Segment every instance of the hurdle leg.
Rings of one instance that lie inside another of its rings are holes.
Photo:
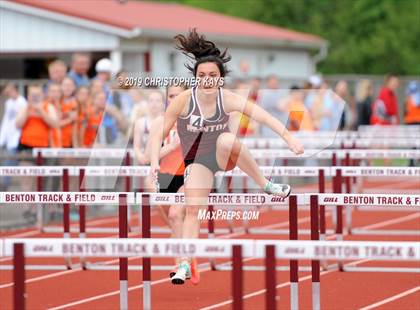
[[[248,180],[247,176],[243,176],[242,178],[243,182],[243,186],[242,190],[244,194],[248,193]],[[249,221],[248,219],[244,219],[242,224],[243,224],[244,229],[246,234],[250,233],[249,232]]]
[[[64,202],[63,207],[63,239],[67,239],[71,238],[70,233],[70,204]],[[63,169],[62,184],[63,193],[64,192],[69,192],[69,173],[68,169]],[[68,269],[72,269],[72,262],[70,257],[65,257],[65,262]]]
[[[337,210],[336,208],[332,208],[332,221],[334,226],[338,225],[337,224]],[[336,190],[337,176],[333,176],[332,179],[332,192],[336,194]],[[335,167],[337,166],[337,154],[334,152],[333,151],[332,158],[332,166]]]
[[[232,245],[232,257],[233,255],[232,262],[232,284],[233,310],[243,310],[243,272],[242,249],[242,245]]]
[[[86,238],[86,206],[84,205],[79,205],[79,238],[83,239]],[[84,193],[85,189],[83,185],[83,182],[85,174],[85,171],[82,167],[79,172],[79,191]],[[80,257],[80,261],[82,269],[86,270],[86,263],[84,257]]]
[[[128,310],[128,257],[120,257],[119,260],[119,269],[120,291],[120,310]],[[128,238],[127,212],[127,194],[120,194],[119,197],[119,238]]]
[[[25,287],[25,266],[24,247],[24,243],[14,243],[13,246],[13,280],[14,284],[13,289],[13,309],[25,310],[25,294],[26,296]]]
[[[214,221],[211,216],[210,219],[208,221],[208,239],[214,239],[215,237],[215,228]],[[214,259],[212,258],[209,259],[211,270],[215,271],[216,269],[216,264]],[[208,209],[209,214],[212,214],[214,210],[214,208],[211,204],[210,206],[209,204]]]
[[[337,213],[336,236],[336,240],[338,241],[342,241],[343,239],[343,206],[338,206],[336,207]],[[341,171],[339,168],[336,172],[335,187],[334,193],[338,193],[341,194],[342,192],[342,176]],[[343,265],[342,261],[338,261],[338,267],[339,271],[343,271]]]
[[[139,186],[137,190],[139,192],[144,192],[144,179],[141,175],[138,180],[139,180]],[[138,220],[139,220],[138,224],[139,226],[137,227],[141,228],[143,226],[142,221],[142,212],[141,207],[139,207],[138,214]]]
[[[41,203],[36,205],[37,226],[39,232],[43,232],[44,228],[44,210]],[[37,191],[42,193],[43,189],[43,177],[41,176],[37,176],[36,179],[37,187]],[[43,160],[41,152],[37,152],[36,165],[38,166],[42,166],[43,162]]]
[[[143,310],[151,310],[152,305],[151,296],[151,257],[143,257],[143,300]],[[151,234],[150,225],[151,227],[150,218],[150,197],[147,193],[142,196],[142,203],[141,207],[142,215],[142,238],[151,238]]]
[[[326,238],[326,226],[325,209],[325,205],[320,205],[319,208],[319,217],[320,231],[320,235],[319,239],[321,240],[325,240]],[[318,178],[319,186],[319,193],[325,193],[325,173],[324,169],[320,169],[319,172]],[[321,263],[323,270],[327,270],[328,266],[327,261],[323,260]]]
[[[298,260],[290,260],[290,308],[293,310],[299,309],[298,284]],[[297,196],[292,194],[289,198],[289,236],[290,240],[298,240],[298,231],[297,208]]]
[[[131,178],[128,174],[125,178],[125,191],[127,192],[131,192]],[[125,166],[129,166],[131,165],[131,161],[130,154],[131,153],[127,152],[125,157],[124,164]],[[128,206],[128,215],[127,221],[128,219],[128,229],[131,233],[131,226],[130,228],[131,218],[131,206]]]
[[[349,234],[351,234],[352,213],[353,209],[353,208],[349,206],[346,206],[345,215],[346,213],[346,232]],[[346,177],[345,178],[345,192],[349,194],[351,194],[352,190],[351,181],[352,178],[348,176]],[[345,165],[348,166],[349,166],[351,161],[350,159],[350,155],[348,152],[346,155],[345,161]]]
[[[320,310],[320,260],[312,260],[311,264],[312,278],[312,310]],[[318,209],[318,195],[311,195],[310,200],[310,206],[311,228],[311,240],[319,240],[319,232]]]
[[[276,300],[276,266],[275,245],[266,245],[265,252],[265,271],[266,293],[266,309],[275,310],[277,309]]]

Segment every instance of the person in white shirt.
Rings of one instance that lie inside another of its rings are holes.
[[[12,83],[8,83],[4,89],[4,95],[8,98],[5,103],[4,114],[1,122],[0,133],[0,147],[3,151],[9,158],[3,162],[3,165],[16,165],[17,163],[12,157],[15,153],[20,140],[21,130],[16,127],[16,119],[18,112],[28,104],[25,98],[19,94],[16,86]],[[2,187],[8,187],[10,183],[10,178],[4,178],[1,183]]]

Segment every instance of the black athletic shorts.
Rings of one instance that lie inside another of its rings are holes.
[[[184,159],[185,168],[186,167],[192,163],[196,163],[201,164],[208,168],[214,174],[217,172],[222,170],[219,166],[217,162],[216,155],[216,151],[211,153],[203,155],[197,156],[193,159]]]
[[[181,188],[184,184],[184,176],[182,175],[175,175],[163,173],[159,173],[158,176],[159,188],[161,193],[177,193],[180,187]]]

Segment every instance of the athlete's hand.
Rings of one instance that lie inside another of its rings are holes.
[[[288,145],[290,150],[297,155],[303,154],[304,152],[304,148],[302,144],[299,140],[292,136],[291,135],[288,141]]]

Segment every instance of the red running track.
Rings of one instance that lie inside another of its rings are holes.
[[[416,273],[385,273],[339,272],[334,269],[321,273],[321,309],[357,309],[367,307],[366,309],[420,309],[420,275]],[[119,305],[119,284],[117,271],[91,271],[72,270],[68,271],[27,271],[27,309],[117,309]],[[210,271],[206,259],[200,259],[198,263],[205,264],[201,282],[197,287],[189,284],[179,287],[170,284],[166,271],[152,271],[152,309],[231,309],[230,271]],[[369,212],[355,211],[353,221],[355,226],[379,229],[410,229],[420,231],[420,212],[391,212],[375,211]],[[264,272],[249,271],[244,273],[244,309],[264,309]],[[251,227],[288,228],[288,216],[286,211],[265,211],[258,221],[249,223]],[[142,308],[141,271],[129,271],[129,308]],[[8,271],[0,271],[0,309],[12,309],[12,273]],[[277,283],[278,308],[289,308],[289,272],[280,271],[276,273]],[[299,289],[301,309],[311,309],[311,279],[308,272],[299,272],[300,282]],[[381,240],[420,241],[419,235],[410,237],[376,236],[347,236],[345,240]],[[286,236],[260,235],[256,236],[246,235],[239,232],[228,235],[219,235],[218,238],[231,238],[286,239]],[[393,266],[397,263],[360,261],[345,263],[360,266]],[[309,228],[309,211],[299,211],[299,228]],[[39,259],[30,258],[27,263],[61,264],[64,260],[51,258]],[[255,259],[244,259],[244,265],[263,265],[262,261]],[[151,264],[172,264],[172,259],[153,259]],[[420,262],[415,263],[400,263],[397,265],[420,268]],[[418,190],[418,184],[404,184],[404,189]],[[152,216],[153,225],[163,225],[159,216]],[[13,234],[23,233],[30,237],[47,237],[39,234],[29,235],[29,231],[20,231]],[[130,259],[130,265],[141,265],[141,259]],[[380,186],[385,190],[387,184],[369,184],[369,188]],[[328,227],[332,227],[331,214],[327,214]],[[118,259],[107,259],[108,263],[118,265]],[[11,264],[10,260],[0,259],[0,264]],[[278,261],[278,265],[287,265],[288,261]],[[216,227],[226,227],[226,223],[218,223]],[[112,226],[112,222],[104,223],[100,226]],[[391,184],[389,191],[398,189]],[[1,235],[12,237],[12,233],[6,233]],[[224,260],[220,263],[229,264],[229,260]],[[299,264],[309,266],[308,261]],[[310,236],[299,236],[304,240]],[[115,218],[115,227],[119,222]]]

